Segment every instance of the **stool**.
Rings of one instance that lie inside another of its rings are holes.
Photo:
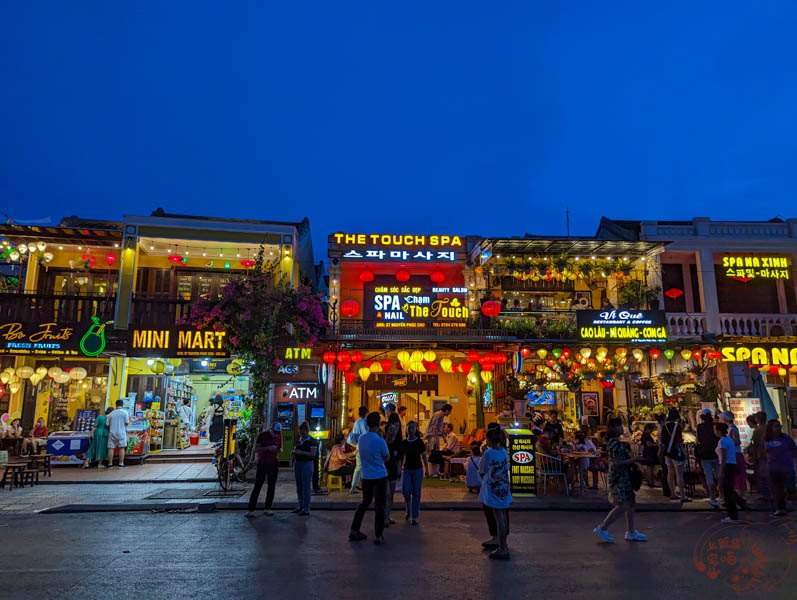
[[[327,487],[329,491],[332,491],[333,489],[344,490],[343,477],[337,475],[327,474]]]

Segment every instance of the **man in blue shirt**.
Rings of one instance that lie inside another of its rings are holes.
[[[365,417],[368,413],[368,408],[360,405],[358,413],[360,418],[354,424],[347,438],[347,443],[357,449],[359,439],[362,435],[368,432],[368,428]],[[361,462],[359,450],[356,456],[356,463],[355,470],[353,474],[350,493],[355,493],[360,490],[357,487],[360,481],[361,475]]]
[[[388,475],[385,463],[390,457],[386,441],[379,435],[381,418],[380,414],[375,411],[367,415],[368,432],[359,437],[358,454],[362,468],[362,480],[363,498],[357,509],[352,523],[349,537],[349,541],[361,541],[368,537],[360,531],[364,516],[371,503],[375,501],[375,536],[374,543],[380,544],[384,543],[383,532],[385,521],[387,482]]]

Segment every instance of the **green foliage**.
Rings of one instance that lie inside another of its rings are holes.
[[[654,307],[658,306],[658,298],[661,287],[649,287],[644,281],[636,279],[631,279],[623,283],[618,292],[619,303],[623,306],[634,307],[642,309]]]

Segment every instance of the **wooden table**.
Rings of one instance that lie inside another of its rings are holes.
[[[46,454],[34,454],[29,457],[32,463],[33,463],[32,467],[38,470],[42,473],[46,472],[48,477],[51,477],[51,459],[54,455]]]
[[[580,460],[584,458],[600,458],[601,454],[590,452],[562,452],[561,457],[573,466],[567,471],[573,473],[573,484],[578,480],[579,485],[579,489],[582,495],[584,491],[581,485],[580,472]]]
[[[21,487],[22,475],[27,466],[27,462],[14,461],[1,466],[4,470],[2,478],[0,481],[0,488],[4,488],[10,472],[11,476],[9,488],[11,491],[15,487]]]

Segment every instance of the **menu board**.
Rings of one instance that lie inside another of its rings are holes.
[[[747,447],[752,440],[753,429],[748,426],[746,422],[746,417],[762,410],[761,406],[761,402],[759,398],[740,397],[729,397],[730,409],[734,416],[734,424],[739,428],[742,449]]]
[[[535,450],[531,431],[527,429],[506,429],[505,432],[508,436],[509,442],[510,487],[513,495],[522,496],[536,496],[537,490],[536,461]]]
[[[94,410],[78,410],[76,414],[74,430],[81,432],[89,432],[93,431],[94,424],[98,414],[98,411]]]

